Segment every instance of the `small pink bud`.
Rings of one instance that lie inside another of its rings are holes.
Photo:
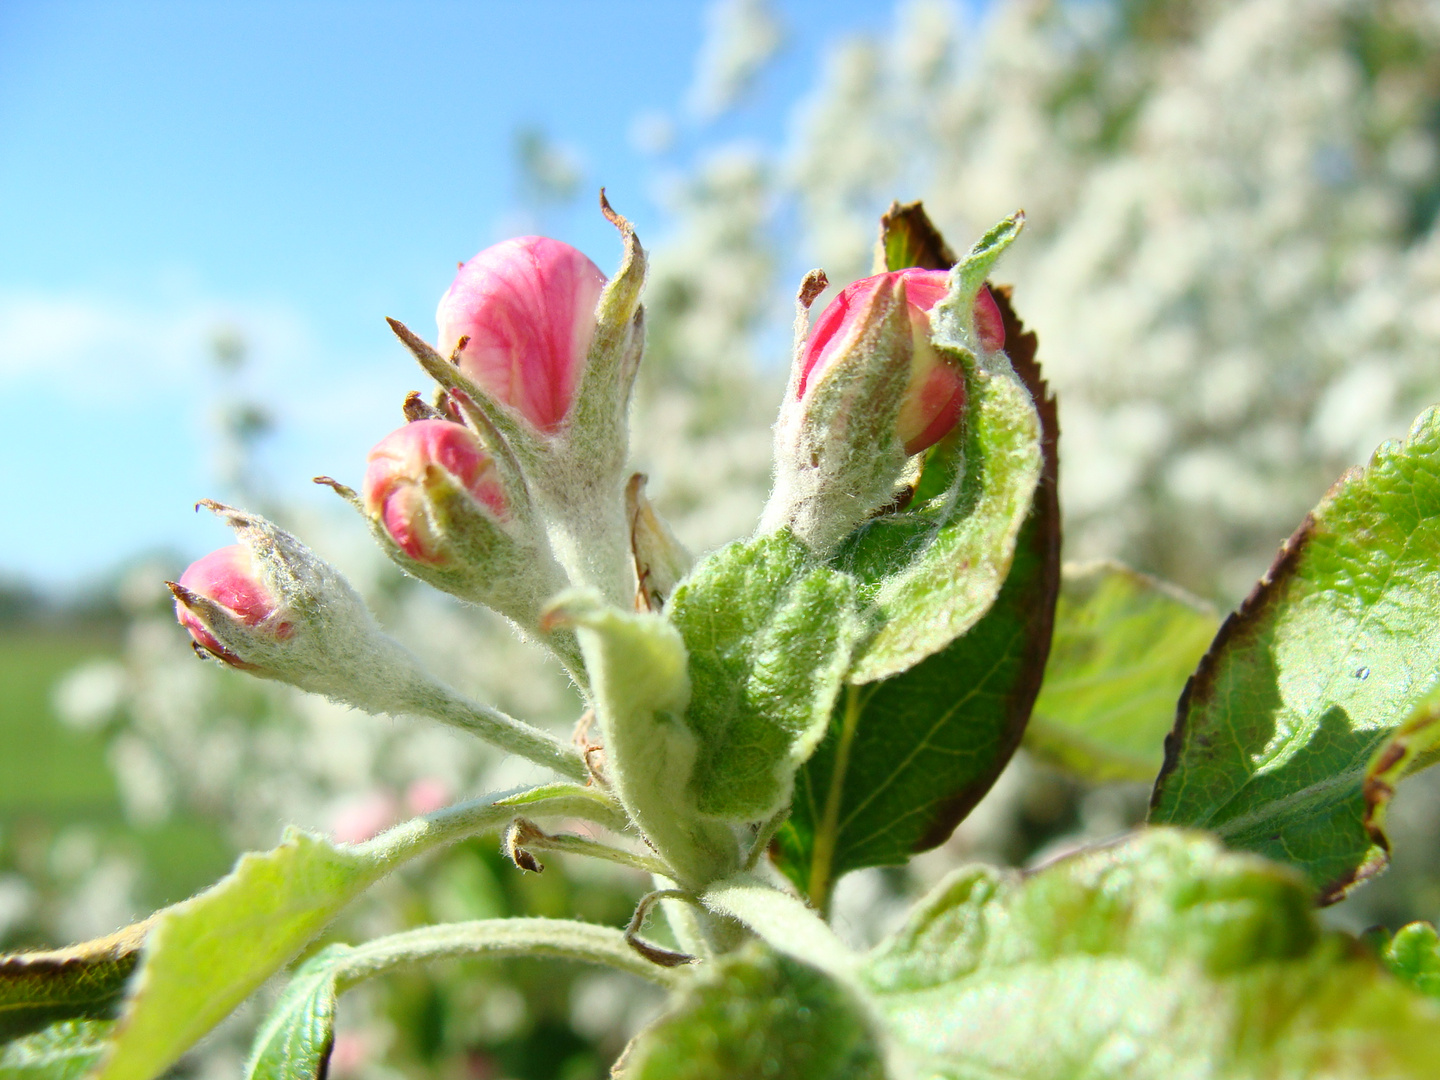
[[[877,275],[855,282],[842,291],[825,309],[815,323],[802,358],[798,394],[802,399],[808,386],[864,332],[873,297],[885,282],[903,281],[912,330],[911,373],[897,422],[898,432],[907,454],[916,454],[937,442],[956,425],[965,403],[964,376],[957,366],[943,359],[930,344],[930,313],[947,294],[948,271],[911,269]],[[991,351],[1003,347],[1005,333],[998,309],[988,290],[982,287],[974,306],[975,323],[982,346]]]
[[[557,431],[571,410],[596,326],[596,306],[607,278],[587,256],[569,245],[548,238],[531,236],[508,240],[484,250],[463,266],[437,308],[440,353],[450,355],[463,336],[469,339],[458,359],[461,371],[496,398],[520,411],[535,427],[547,433]]]
[[[192,563],[181,576],[178,583],[182,588],[209,599],[225,609],[246,626],[254,627],[275,616],[279,605],[263,583],[260,568],[247,548],[238,544],[221,548]],[[217,658],[238,668],[249,669],[253,667],[223,646],[194,612],[177,599],[176,612],[180,623],[190,632],[196,643]],[[273,636],[282,641],[294,633],[293,623],[279,621],[272,628]]]
[[[507,502],[493,461],[469,428],[446,420],[432,419],[412,422],[390,434],[372,449],[364,482],[364,500],[367,512],[378,519],[395,544],[415,561],[436,565],[449,561],[445,543],[430,512],[433,487],[447,476],[502,521],[507,517]]]
[[[998,306],[987,286],[982,286],[976,297],[973,309],[973,314],[976,331],[983,348],[991,352],[1003,350],[1006,338],[1004,323]]]

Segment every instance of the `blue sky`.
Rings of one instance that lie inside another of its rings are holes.
[[[307,478],[320,472],[358,481],[366,450],[398,421],[397,401],[420,382],[382,320],[391,314],[432,335],[434,306],[459,261],[514,229],[516,204],[515,132],[534,125],[578,155],[587,189],[605,183],[616,206],[644,227],[661,220],[649,197],[660,163],[632,145],[636,117],[661,113],[675,119],[679,136],[668,163],[729,139],[780,142],[797,100],[814,82],[824,48],[843,34],[888,27],[892,8],[875,0],[778,0],[790,43],[745,107],[707,127],[685,110],[708,7],[702,0],[477,2],[77,3],[13,0],[0,6],[0,453],[7,484],[0,573],[60,586],[95,577],[144,549],[168,546],[192,557],[224,541],[224,534],[190,510],[195,499],[216,492],[206,429],[218,396],[231,391],[209,361],[208,343],[219,325],[242,329],[253,357],[240,388],[270,402],[281,424],[266,465],[286,496],[320,499]],[[588,199],[548,221],[552,231],[610,266],[619,247]]]

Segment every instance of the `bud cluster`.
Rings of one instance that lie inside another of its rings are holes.
[[[372,448],[359,492],[322,477],[363,514],[382,549],[403,571],[465,601],[490,607],[554,651],[603,723],[631,708],[651,717],[599,756],[588,742],[582,753],[441,685],[381,631],[341,573],[266,520],[210,503],[236,529],[241,542],[201,558],[172,585],[178,616],[203,656],[376,712],[417,712],[458,724],[566,775],[610,783],[661,855],[671,854],[673,865],[732,865],[729,826],[685,824],[668,842],[655,814],[632,807],[625,755],[651,755],[676,800],[683,800],[684,767],[695,753],[672,722],[688,702],[687,648],[668,621],[667,603],[696,562],[644,494],[644,476],[628,472],[628,411],[645,335],[640,295],[647,261],[630,224],[610,210],[602,195],[602,209],[621,234],[625,256],[611,279],[575,247],[539,236],[496,243],[464,264],[438,304],[435,347],[392,319],[396,334],[437,385],[429,397],[412,392],[404,403],[405,423]],[[810,326],[809,307],[828,284],[817,270],[801,286],[792,372],[775,430],[774,488],[760,523],[760,536],[788,531],[802,559],[829,560],[841,543],[915,481],[933,448],[954,448],[966,414],[971,363],[1004,349],[1004,328],[997,306],[974,270],[902,269],[877,274],[843,288]],[[586,664],[620,665],[603,678]],[[673,859],[682,848],[705,858]]]

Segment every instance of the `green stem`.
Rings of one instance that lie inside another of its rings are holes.
[[[811,906],[823,913],[828,912],[830,893],[833,884],[832,873],[846,773],[860,714],[860,688],[850,684],[846,689],[846,705],[820,827],[816,833],[807,893]]]
[[[746,872],[752,871],[764,855],[771,841],[790,816],[791,808],[787,805],[760,826],[752,842],[750,850],[742,866],[742,870]]]
[[[616,831],[624,830],[628,820],[618,804],[595,789],[566,784],[553,784],[496,800],[475,800],[449,807],[404,823],[356,846],[356,853],[378,859],[389,865],[412,858],[432,849],[481,833],[503,827],[520,814],[573,817],[590,820]]]
[[[468,731],[503,750],[545,766],[570,779],[586,781],[589,774],[584,762],[574,747],[539,729],[507,715],[499,710],[464,697],[437,681],[426,678],[415,685],[408,696],[412,710]]]
[[[377,939],[356,947],[347,955],[337,972],[337,994],[368,978],[419,963],[461,957],[488,956],[547,956],[602,965],[633,975],[669,989],[680,987],[688,976],[683,969],[661,967],[642,958],[628,943],[620,930],[568,920],[540,918],[505,918],[429,926]]]
[[[649,874],[667,876],[674,872],[659,859],[614,847],[586,837],[567,834],[550,834],[538,829],[528,822],[523,822],[529,829],[524,829],[516,838],[518,845],[529,851],[546,850],[595,857],[644,871]]]

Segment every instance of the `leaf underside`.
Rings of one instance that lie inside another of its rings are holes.
[[[1044,683],[1025,735],[1025,747],[1039,758],[1091,782],[1154,780],[1163,762],[1163,742],[1174,722],[1176,703],[1187,679],[1213,639],[1219,623],[1218,616],[1203,603],[1117,563],[1065,567]]]
[[[1433,408],[1417,419],[1405,441],[1382,445],[1368,464],[1342,477],[1284,546],[1276,562],[1235,614],[1228,617],[1184,692],[1152,800],[1151,821],[1208,828],[1237,848],[1259,852],[1301,868],[1329,903],[1386,866],[1389,850],[1380,825],[1398,763],[1413,757],[1424,731],[1401,731],[1440,663],[1440,414]]]
[[[152,923],[146,920],[105,937],[63,949],[0,956],[0,1039],[12,1039],[49,1028],[58,1021],[113,1019]],[[85,1027],[75,1029],[88,1037],[96,1029]]]
[[[340,849],[318,837],[296,831],[272,851],[243,855],[230,875],[206,891],[158,914],[145,946],[144,963],[132,984],[108,1054],[95,1080],[148,1080],[160,1074],[316,935],[344,905],[384,871],[384,864]]]

